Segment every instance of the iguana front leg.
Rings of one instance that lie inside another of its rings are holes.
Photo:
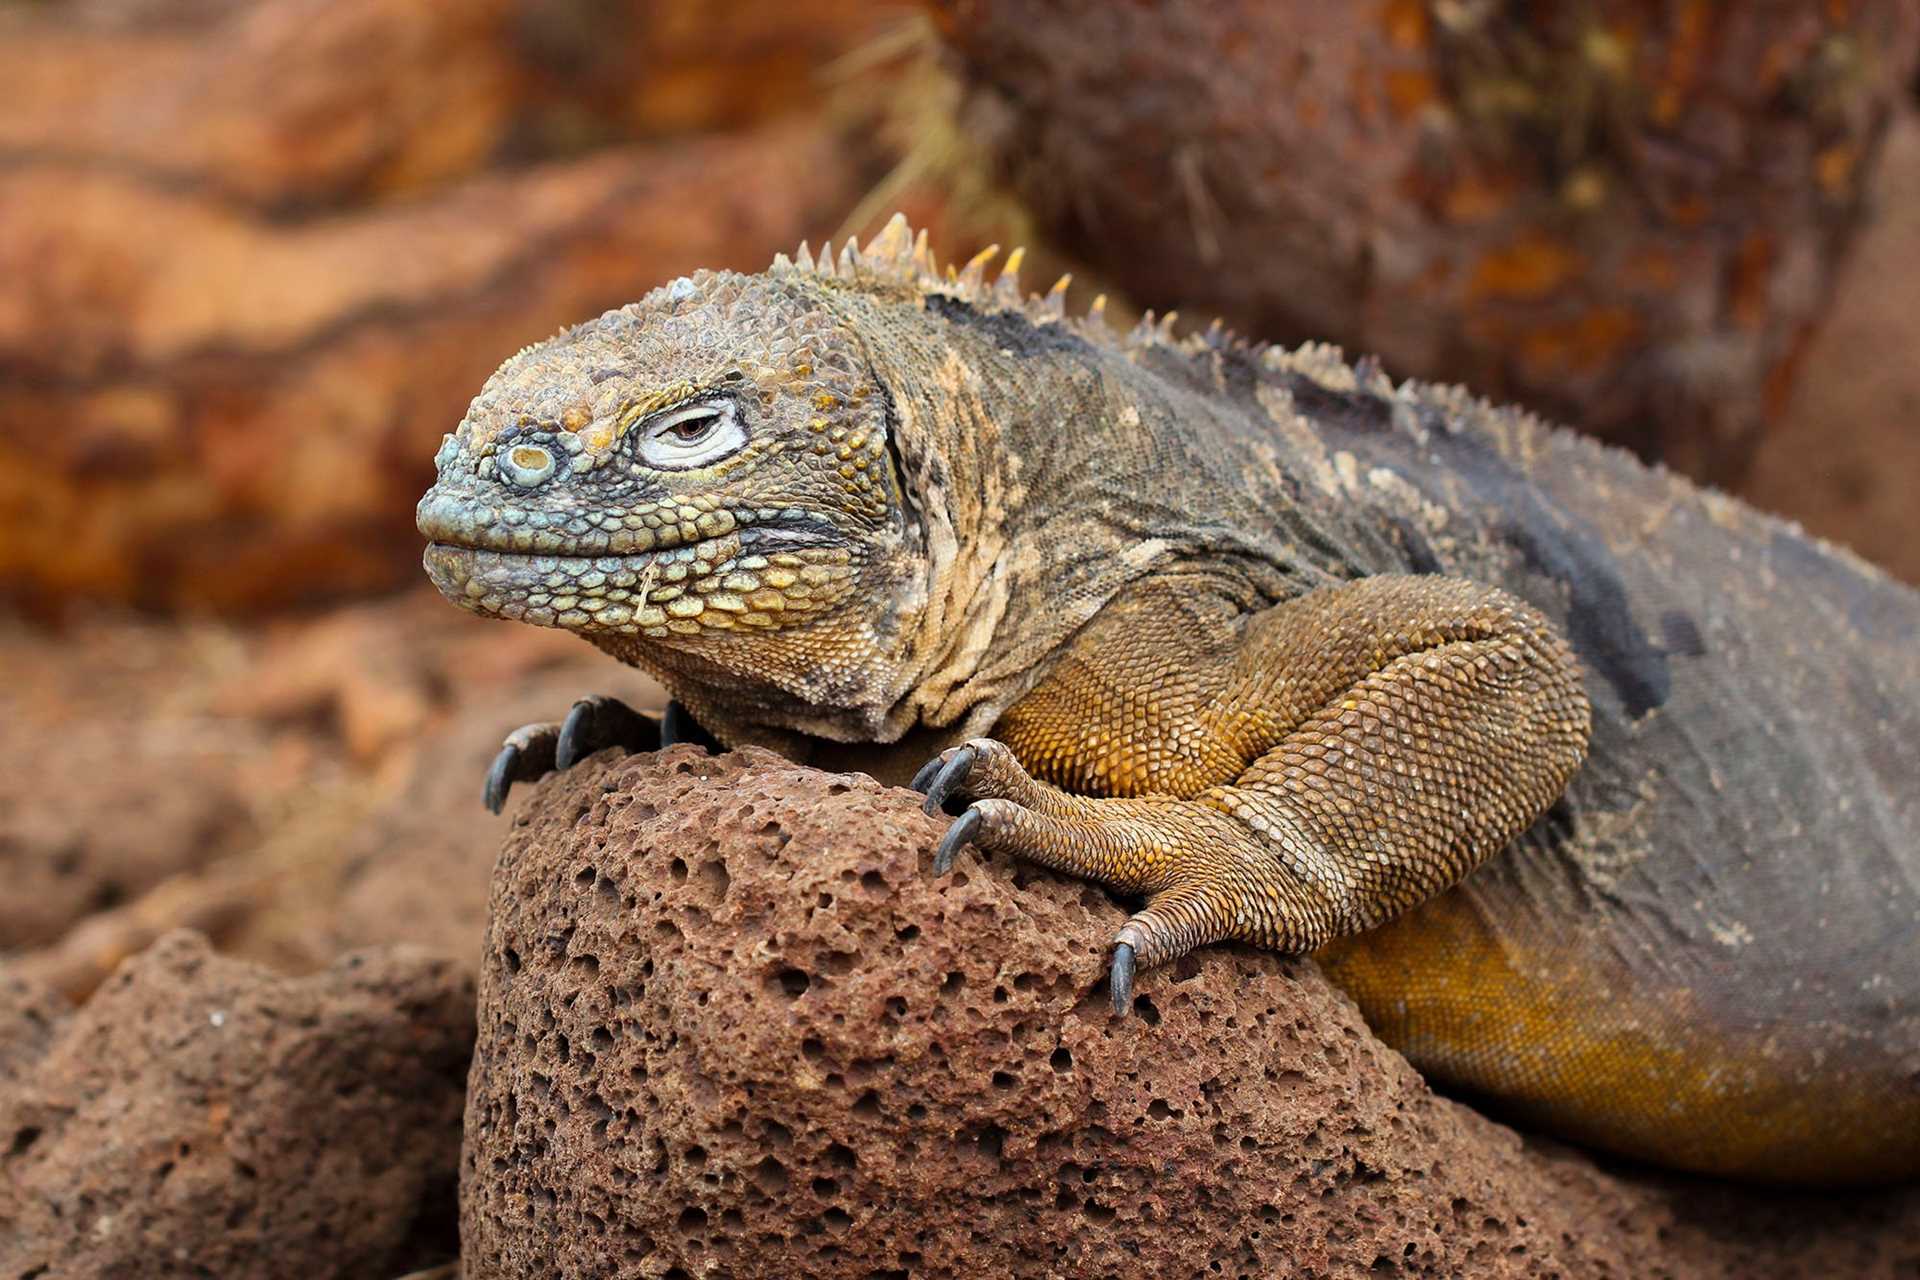
[[[997,735],[952,749],[920,777],[930,810],[954,793],[972,800],[935,855],[942,871],[961,842],[1009,852],[1150,900],[1117,932],[1112,987],[1116,1009],[1129,1006],[1133,965],[1159,965],[1205,943],[1234,939],[1299,953],[1383,922],[1449,886],[1519,834],[1558,797],[1585,753],[1590,713],[1572,651],[1540,613],[1505,592],[1462,579],[1380,575],[1321,589],[1256,614],[1232,618],[1225,603],[1193,604],[1190,584],[1148,583],[1102,611],[1039,686],[1001,718]]]

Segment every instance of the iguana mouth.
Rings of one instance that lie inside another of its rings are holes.
[[[743,625],[770,626],[818,607],[846,576],[855,559],[844,537],[818,517],[787,521],[787,512],[775,512],[773,521],[639,551],[598,551],[571,546],[557,553],[483,544],[500,540],[494,527],[445,529],[453,537],[430,540],[422,565],[437,588],[453,602],[479,614],[571,629],[659,636]],[[423,502],[422,531],[444,531],[426,516]]]
[[[643,562],[661,553],[717,541],[737,533],[743,543],[758,543],[782,549],[845,544],[846,539],[829,520],[799,508],[730,510],[707,502],[646,504],[626,512],[600,513],[543,512],[484,505],[461,494],[434,488],[421,500],[416,513],[417,528],[435,547],[525,557],[629,558]]]

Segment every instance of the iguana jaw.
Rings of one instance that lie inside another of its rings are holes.
[[[623,523],[585,531],[507,523],[436,487],[421,504],[417,523],[430,540],[422,561],[431,580],[447,598],[477,614],[567,629],[583,635],[616,634],[670,641],[720,631],[780,628],[816,616],[844,595],[859,571],[856,549],[830,523],[801,511],[730,513],[723,510],[701,513],[697,522],[630,529]],[[685,536],[715,529],[713,536]]]

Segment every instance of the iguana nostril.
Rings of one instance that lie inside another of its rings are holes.
[[[520,487],[531,488],[539,485],[552,475],[556,464],[554,454],[542,445],[520,444],[509,448],[497,456],[497,465],[503,477]]]

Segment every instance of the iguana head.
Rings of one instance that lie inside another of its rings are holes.
[[[628,657],[684,655],[696,664],[727,668],[736,654],[759,672],[829,661],[817,624],[857,593],[893,595],[914,570],[896,468],[889,457],[887,401],[857,343],[802,277],[699,272],[517,354],[492,375],[435,458],[439,478],[417,507],[428,575],[446,596],[476,613],[572,630]]]
[[[994,383],[999,334],[984,335],[983,356],[960,358],[938,301],[1059,313],[1058,301],[1025,300],[1010,272],[998,287],[980,282],[980,265],[938,276],[924,245],[897,219],[862,250],[849,243],[839,259],[782,256],[762,275],[698,272],[514,356],[491,377],[437,455],[438,479],[417,507],[428,575],[449,599],[477,613],[567,629],[663,677],[676,693],[696,683],[708,708],[731,697],[762,722],[832,736],[882,740],[988,694],[952,692],[971,678],[1004,606],[1005,580],[990,580],[1001,545],[973,509],[983,502],[1004,504],[1001,451],[971,438],[982,428],[955,410],[969,395],[962,383]]]

